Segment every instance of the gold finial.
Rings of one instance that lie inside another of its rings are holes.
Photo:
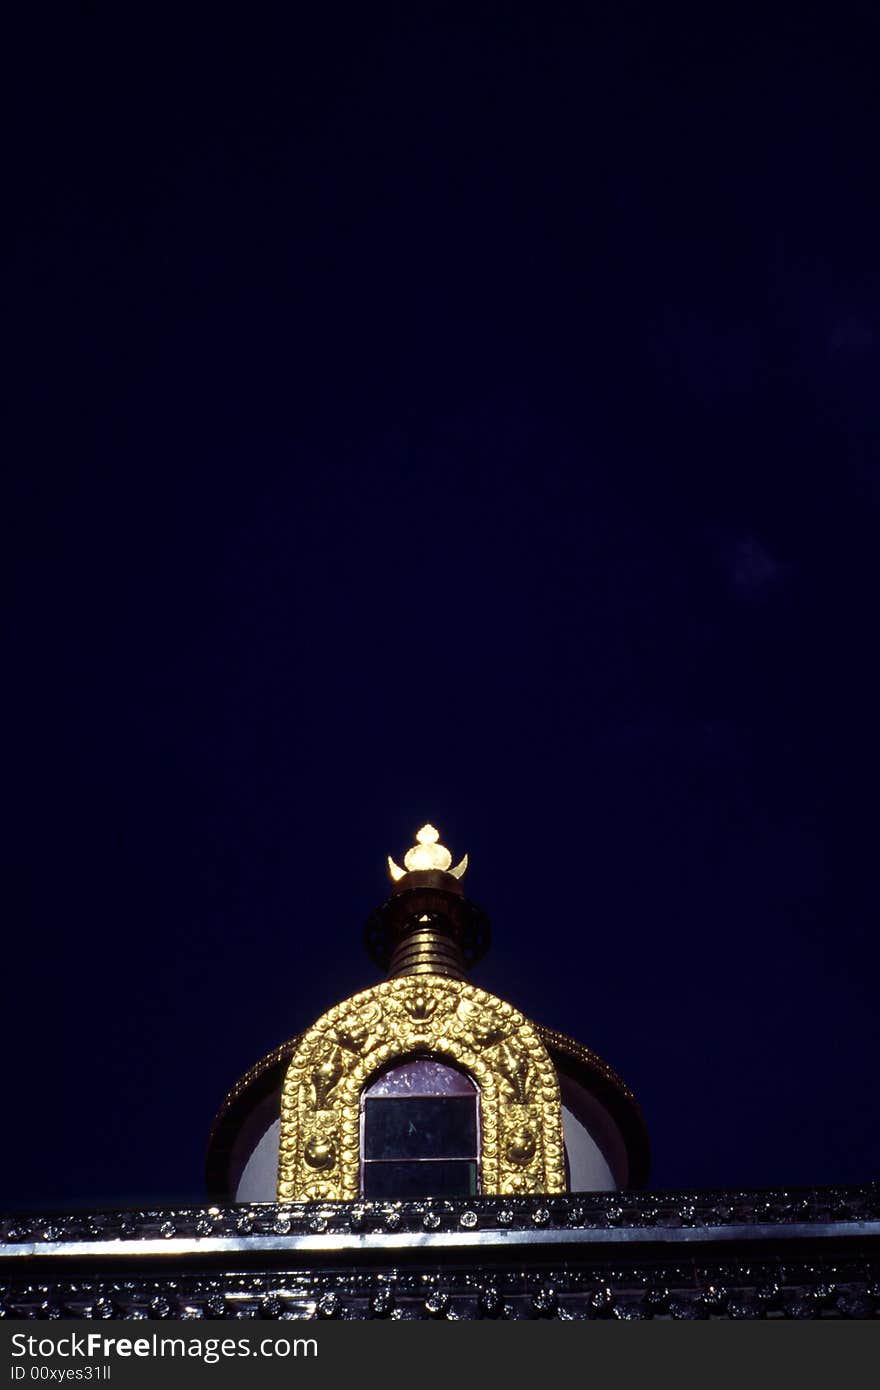
[[[397,883],[408,872],[427,870],[447,872],[460,879],[468,866],[468,857],[466,853],[458,865],[451,867],[452,859],[450,852],[439,841],[439,833],[431,824],[425,824],[416,835],[416,844],[408,850],[404,858],[405,869],[401,867],[388,855],[389,871],[392,879]]]

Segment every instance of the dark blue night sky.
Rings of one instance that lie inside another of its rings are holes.
[[[377,976],[362,948],[362,922],[387,894],[386,853],[400,859],[425,819],[472,862],[466,885],[493,920],[494,946],[474,980],[599,1051],[635,1089],[653,1137],[653,1186],[682,1188],[856,1182],[878,1177],[878,542],[880,538],[880,15],[875,5],[741,7],[539,3],[188,7],[87,4],[26,7],[7,49],[2,290],[6,339],[7,582],[3,1037],[5,1088],[0,1202],[5,1208],[199,1199],[207,1131],[226,1090],[259,1056]]]

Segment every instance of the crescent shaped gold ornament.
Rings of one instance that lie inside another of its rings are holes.
[[[406,871],[397,864],[389,854],[387,859],[390,876],[395,883],[404,877]]]

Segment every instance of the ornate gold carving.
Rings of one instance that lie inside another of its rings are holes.
[[[377,1002],[372,1005],[365,1007],[361,1012],[342,1017],[336,1030],[336,1037],[340,1046],[352,1052],[361,1053],[372,1048],[375,1044],[375,1030],[381,1018],[381,1008]]]
[[[341,1052],[338,1047],[323,1050],[323,1054],[311,1073],[311,1079],[314,1096],[314,1107],[318,1112],[327,1109],[327,1099],[343,1075],[344,1069]]]
[[[508,1030],[502,1017],[493,1003],[478,1007],[469,998],[461,999],[456,1011],[463,1030],[463,1035],[472,1046],[482,1049],[500,1041],[505,1037]]]
[[[528,1101],[530,1093],[530,1068],[528,1056],[504,1041],[499,1049],[498,1065],[505,1083],[505,1092],[510,1100],[520,1105],[525,1105]]]
[[[317,1170],[324,1170],[333,1167],[335,1162],[335,1147],[332,1141],[328,1136],[315,1133],[307,1142],[304,1147],[304,1159],[306,1164]]]
[[[536,1028],[510,1005],[462,981],[434,975],[396,978],[352,997],[325,1014],[300,1040],[290,1060],[282,1091],[278,1201],[356,1199],[359,1195],[360,1159],[360,1099],[363,1091],[378,1071],[409,1056],[428,1054],[456,1065],[473,1078],[480,1092],[481,1152],[481,1191],[485,1194],[565,1191],[561,1106],[556,1072]]]
[[[403,1006],[409,1016],[415,1032],[421,1035],[430,1033],[432,1019],[437,1007],[438,1001],[429,993],[419,990],[403,1001]]]
[[[523,1125],[511,1132],[506,1152],[509,1161],[519,1167],[527,1165],[535,1153],[536,1143],[536,1137],[532,1129],[528,1125]]]

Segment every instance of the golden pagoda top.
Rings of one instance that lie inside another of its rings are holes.
[[[400,881],[407,872],[430,870],[447,872],[460,879],[467,870],[469,856],[465,854],[459,863],[452,868],[452,857],[448,849],[439,843],[439,832],[430,824],[426,824],[417,832],[415,845],[409,849],[404,857],[403,869],[388,855],[388,865],[391,878],[395,882]]]

